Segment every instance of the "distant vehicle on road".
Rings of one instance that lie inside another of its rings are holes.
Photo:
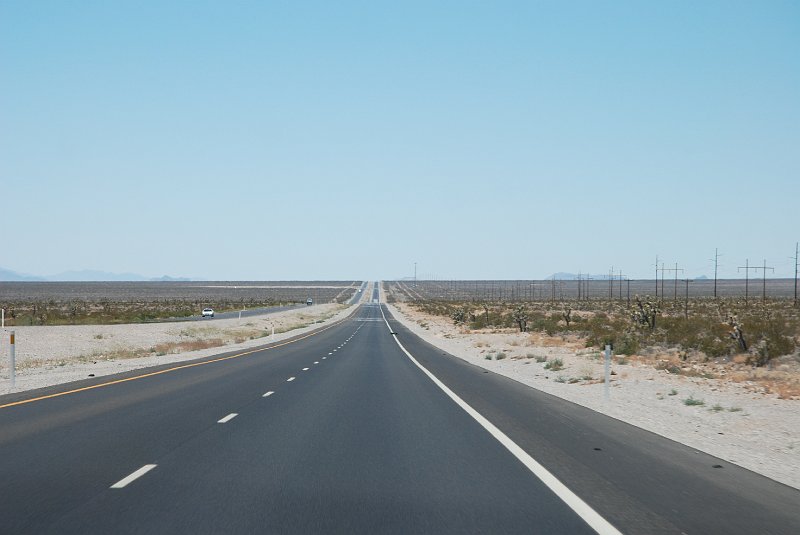
[[[308,298],[306,301],[306,305],[308,306],[313,305],[313,300],[312,298]]]
[[[214,317],[214,310],[211,308],[204,308],[201,313],[202,317]]]

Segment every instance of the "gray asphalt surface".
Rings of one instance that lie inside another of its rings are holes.
[[[589,527],[503,447],[440,390],[400,351],[375,305],[365,305],[354,317],[305,339],[247,355],[16,406],[0,409],[0,533],[588,533]],[[800,533],[800,492],[680,445],[491,374],[441,353],[390,321],[400,340],[421,362],[623,532],[634,533]],[[123,488],[109,487],[149,463],[157,466]],[[64,386],[26,394],[28,398],[70,389]],[[21,398],[0,396],[0,405]],[[235,413],[225,424],[217,421]]]

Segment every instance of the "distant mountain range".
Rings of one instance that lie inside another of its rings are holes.
[[[166,275],[156,278],[151,278],[132,273],[116,273],[93,270],[77,270],[67,271],[48,276],[38,276],[19,273],[4,268],[0,268],[0,281],[11,282],[53,282],[57,281],[72,282],[98,282],[157,281],[191,281],[195,279],[180,277],[173,277]]]

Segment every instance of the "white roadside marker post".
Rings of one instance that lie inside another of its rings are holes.
[[[605,400],[609,400],[610,394],[609,390],[610,374],[611,347],[612,346],[606,344],[605,349],[605,375],[604,396]]]
[[[274,323],[272,323],[271,326],[271,340],[274,341]]]
[[[15,331],[12,330],[10,333],[10,348],[9,357],[10,379],[11,389],[13,390],[15,387]]]

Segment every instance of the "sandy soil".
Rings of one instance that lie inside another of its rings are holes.
[[[323,304],[291,310],[237,319],[218,319],[193,322],[111,325],[47,326],[14,327],[16,343],[16,392],[98,376],[204,357],[235,349],[245,349],[284,339],[324,326],[347,316],[356,307],[334,304]],[[4,333],[0,364],[0,393],[10,392],[8,358],[8,336]]]
[[[613,359],[608,401],[604,394],[604,358],[599,351],[585,349],[580,341],[566,341],[536,334],[513,332],[473,332],[454,326],[450,319],[422,314],[404,303],[387,305],[402,324],[430,343],[469,362],[546,392],[708,453],[796,488],[800,489],[800,401],[779,399],[775,396],[756,391],[752,384],[676,375],[633,360],[624,365]],[[564,368],[558,371],[549,371],[540,360],[561,358]],[[703,405],[686,405],[685,399],[701,400]],[[498,352],[506,356],[497,360]]]

